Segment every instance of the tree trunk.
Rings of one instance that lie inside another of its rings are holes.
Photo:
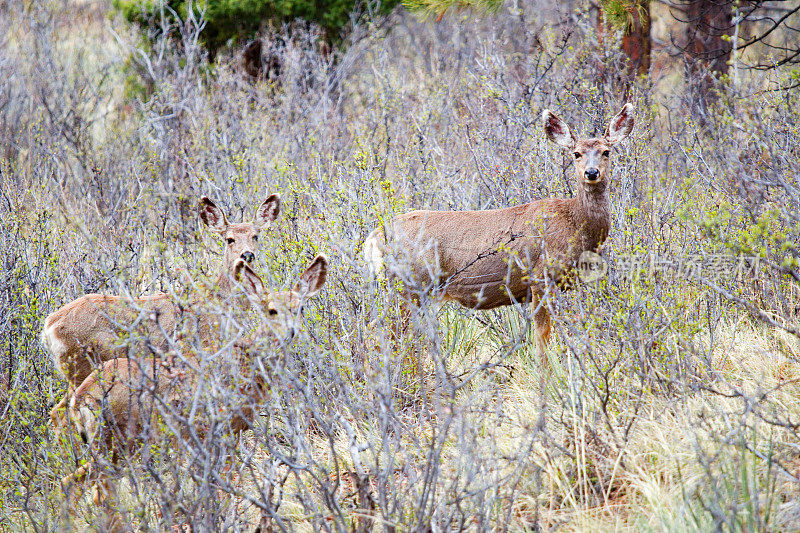
[[[687,82],[690,97],[704,116],[708,101],[714,98],[712,89],[720,75],[727,74],[732,50],[732,43],[729,37],[732,27],[732,2],[728,0],[689,0],[686,12],[686,38]]]
[[[637,0],[633,5],[631,16],[633,21],[627,30],[622,40],[622,50],[628,59],[628,73],[630,77],[637,75],[646,77],[649,72],[651,61],[650,14],[650,0]]]

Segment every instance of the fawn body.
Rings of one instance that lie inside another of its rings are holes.
[[[157,434],[155,419],[165,412],[164,405],[169,405],[167,412],[183,413],[184,409],[190,407],[203,379],[209,378],[200,371],[196,357],[190,354],[182,358],[161,359],[150,356],[117,358],[106,362],[98,369],[93,371],[75,391],[69,402],[68,417],[84,442],[95,447],[94,454],[111,451],[111,462],[116,463],[122,455],[131,452],[142,443],[144,436]],[[239,407],[235,413],[230,413],[229,428],[236,434],[249,428],[254,420],[254,409],[268,387],[262,369],[274,368],[275,362],[264,364],[263,356],[275,358],[299,330],[303,302],[321,289],[327,278],[328,262],[325,256],[320,255],[313,260],[292,290],[277,292],[268,291],[261,280],[244,260],[237,260],[233,276],[241,283],[251,304],[264,313],[265,321],[253,334],[232,344],[233,358],[224,361],[225,371],[237,380],[235,386]],[[65,488],[80,481],[92,472],[95,462],[91,461],[61,480]],[[96,493],[95,503],[115,495],[113,482],[103,475],[97,481],[105,494]],[[202,329],[201,336],[214,337],[216,328],[213,319],[200,317],[209,326]]]
[[[58,429],[59,414],[66,405],[70,390],[80,385],[98,363],[125,356],[130,348],[121,339],[121,334],[133,330],[152,347],[164,347],[175,331],[181,312],[165,292],[137,298],[98,294],[85,295],[67,304],[45,318],[42,334],[42,343],[52,356],[55,367],[68,382],[68,393],[51,412],[51,419]],[[272,194],[258,207],[253,223],[230,224],[222,210],[205,196],[199,202],[199,214],[205,224],[226,239],[221,269],[215,288],[218,295],[227,296],[232,292],[231,276],[238,260],[253,262],[259,233],[276,219],[280,211],[280,195]]]

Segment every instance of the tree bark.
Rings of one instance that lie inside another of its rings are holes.
[[[628,73],[630,77],[637,75],[646,77],[649,73],[651,61],[650,14],[650,0],[637,0],[633,5],[632,19],[633,21],[623,36],[621,47],[628,60]]]
[[[732,43],[729,37],[732,26],[732,0],[690,0],[686,6],[686,34],[687,84],[692,98],[702,111],[706,110],[708,101],[714,98],[712,89],[720,75],[727,74],[732,50]]]

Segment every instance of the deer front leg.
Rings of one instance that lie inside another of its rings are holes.
[[[545,300],[542,293],[534,293],[532,300],[532,308],[534,311],[534,329],[536,345],[542,359],[542,363],[546,363],[545,351],[548,344],[551,332],[551,316]]]
[[[67,390],[59,403],[54,406],[50,412],[51,423],[54,429],[57,439],[68,424],[67,406],[73,391],[71,384],[68,384]]]

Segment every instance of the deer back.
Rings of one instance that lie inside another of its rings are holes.
[[[596,224],[593,232],[582,231],[589,223],[577,212],[576,199],[548,199],[509,208],[475,211],[414,211],[397,217],[391,227],[392,272],[403,277],[404,285],[412,291],[417,290],[424,292],[439,290],[443,298],[456,301],[470,308],[489,309],[524,300],[532,285],[541,286],[547,276],[558,281],[566,275],[567,266],[575,261],[583,250],[596,248],[608,233],[608,222]]]

